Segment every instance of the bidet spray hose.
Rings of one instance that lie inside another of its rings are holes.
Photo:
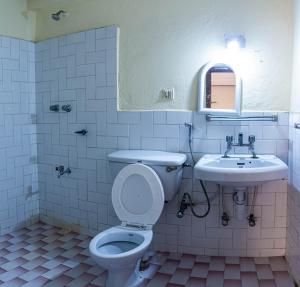
[[[205,187],[204,182],[201,180],[199,180],[205,196],[207,203],[207,209],[205,213],[201,215],[197,214],[194,209],[192,199],[190,194],[188,193],[184,193],[184,197],[187,197],[189,201],[189,206],[191,207],[191,211],[194,216],[198,218],[202,218],[206,217],[209,213],[211,208],[210,200],[208,196],[207,191]],[[195,166],[196,162],[194,157],[193,155],[191,143],[192,143],[192,136],[191,138],[192,132],[192,124],[188,123],[185,123],[185,126],[187,126],[189,130],[189,149],[191,157],[193,162],[193,166]]]

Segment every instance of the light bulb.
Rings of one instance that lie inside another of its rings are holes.
[[[240,50],[241,46],[240,48],[240,44],[238,40],[234,39],[235,40],[231,40],[227,42],[227,49],[231,51],[236,51]]]
[[[235,52],[240,50],[241,49],[246,47],[246,40],[244,36],[242,35],[230,35],[225,37],[225,45],[227,49],[231,51],[235,51]]]

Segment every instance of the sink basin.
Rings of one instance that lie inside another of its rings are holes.
[[[195,166],[194,171],[195,177],[205,181],[212,181],[223,185],[236,186],[251,186],[260,184],[264,182],[285,179],[287,179],[288,173],[288,168],[286,164],[277,157],[273,155],[259,155],[257,159],[252,158],[248,155],[233,155],[228,158],[222,158],[224,155],[216,154],[207,154],[200,159]]]

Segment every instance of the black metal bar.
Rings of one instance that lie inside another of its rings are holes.
[[[77,134],[80,134],[84,136],[85,135],[89,132],[85,129],[83,129],[79,131],[74,132]]]

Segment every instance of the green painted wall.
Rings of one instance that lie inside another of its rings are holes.
[[[4,35],[27,40],[34,40],[35,36],[35,13],[31,12],[28,12],[27,7],[27,0],[0,0],[0,35]]]
[[[293,65],[292,84],[291,105],[291,111],[294,112],[300,112],[300,83],[299,79],[300,73],[300,23],[300,1],[298,0],[294,0],[294,38]]]
[[[8,31],[14,27],[8,27],[6,33],[24,38],[30,38],[33,34],[36,41],[88,29],[116,24],[120,27],[120,78],[119,109],[124,110],[196,110],[197,94],[197,74],[200,67],[208,61],[220,56],[222,52],[224,34],[244,34],[247,39],[247,49],[241,64],[242,75],[244,82],[243,109],[248,110],[289,110],[290,102],[292,59],[292,19],[293,11],[292,0],[254,0],[250,1],[232,0],[117,0],[27,0],[31,15],[36,15],[35,32],[31,25],[33,21],[20,16],[24,1],[0,1],[12,10],[8,19],[18,19],[13,26],[18,27],[17,31]],[[175,87],[175,100],[170,102],[161,101],[160,94],[161,89]],[[52,21],[50,15],[60,9],[64,9],[69,12],[69,16],[59,22]],[[16,8],[10,7],[8,2],[15,2]]]

